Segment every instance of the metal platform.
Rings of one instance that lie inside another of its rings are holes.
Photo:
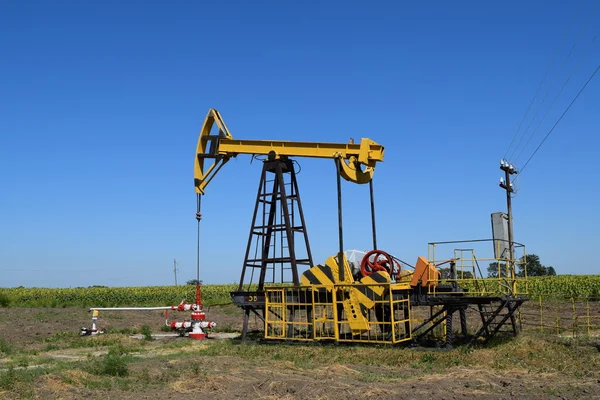
[[[449,295],[413,296],[414,288],[393,283],[382,285],[343,284],[333,286],[271,287],[265,290],[264,305],[265,339],[281,341],[314,341],[343,343],[416,344],[428,342],[434,334],[439,344],[450,346],[457,341],[473,343],[479,340],[487,341],[503,331],[515,336],[520,330],[517,313],[520,306],[526,301],[527,297]],[[461,331],[455,332],[453,324],[456,315],[459,322]],[[369,294],[369,301],[356,302],[355,298]],[[417,310],[428,313],[424,318],[417,318]]]

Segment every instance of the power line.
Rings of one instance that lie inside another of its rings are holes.
[[[517,155],[516,159],[514,160],[515,164],[519,159],[521,155],[537,132],[558,99],[567,85],[571,78],[575,72],[581,65],[586,57],[590,49],[596,40],[596,36],[595,35],[590,44],[584,52],[582,56],[579,61],[573,69],[567,79],[564,83],[556,96],[535,128],[530,135],[528,139]]]
[[[596,4],[593,9],[590,13],[586,21],[579,32],[579,34],[570,50],[562,64],[556,76],[555,80],[558,80],[564,68],[574,51],[580,41],[582,36],[597,8],[600,4],[600,0],[596,2]],[[509,157],[512,161],[514,155],[517,151],[530,128],[533,123],[537,118],[543,108],[543,106],[551,90],[554,85],[551,86],[546,92],[542,101],[537,111],[531,120],[526,129],[523,133],[517,145],[513,150]],[[563,86],[564,87],[570,78],[570,75],[569,77]],[[522,148],[519,154],[524,150]],[[555,100],[557,99],[560,94],[560,91],[559,94]],[[550,106],[551,108],[554,103]],[[528,143],[531,138],[530,136]],[[574,71],[571,73],[571,76]]]
[[[530,102],[528,107],[508,147],[503,158],[505,159],[513,144],[528,114],[538,95],[540,90],[545,82],[549,72],[553,66],[560,52],[562,45],[569,33],[573,25],[576,16],[579,12],[583,0],[580,0],[579,4],[575,12],[571,18],[571,20],[567,29],[563,35],[560,41],[556,51],[549,65],[546,70],[544,75],[536,91],[534,96]]]
[[[528,164],[538,151],[555,128],[572,106],[580,95],[584,90],[600,69],[600,63],[598,66],[588,79],[586,82],[565,110],[553,126],[546,135],[542,141],[535,150],[520,170],[519,175],[522,173]]]

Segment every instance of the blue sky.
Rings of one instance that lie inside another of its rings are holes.
[[[0,260],[1,286],[163,285],[173,283],[172,259],[178,259],[180,281],[195,278],[196,228],[192,168],[197,135],[209,107],[218,108],[235,138],[342,142],[366,136],[386,146],[385,162],[377,167],[375,178],[379,246],[408,261],[427,254],[427,242],[491,237],[490,213],[505,210],[505,195],[498,186],[499,164],[548,66],[557,58],[536,103],[549,90],[540,119],[569,75],[569,82],[516,164],[521,166],[600,62],[600,44],[591,41],[600,31],[600,11],[595,0],[574,1],[445,2],[265,1],[180,2],[175,5],[152,1],[52,2],[5,1],[0,3],[0,109]],[[523,173],[514,202],[515,237],[560,273],[600,273],[594,262],[599,235],[598,189],[600,130],[600,78],[596,76]],[[203,204],[201,277],[207,284],[238,281],[261,167],[242,156],[230,162],[209,186]],[[335,167],[329,160],[300,160],[303,172],[298,176],[315,262],[320,262],[337,251]],[[368,187],[344,183],[345,247],[370,249]]]

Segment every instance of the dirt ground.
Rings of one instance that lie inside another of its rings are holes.
[[[110,399],[194,399],[200,397],[210,399],[393,399],[600,399],[600,353],[593,340],[562,342],[554,337],[542,338],[525,334],[509,342],[496,344],[488,348],[440,350],[398,348],[303,345],[239,344],[234,340],[213,338],[203,342],[182,338],[148,341],[129,338],[132,332],[139,332],[143,325],[148,325],[154,333],[160,333],[165,322],[163,313],[158,311],[130,312],[100,312],[99,325],[109,333],[92,337],[78,337],[79,328],[91,326],[91,313],[82,308],[0,308],[0,338],[4,344],[0,349],[0,398],[35,398],[78,399],[92,396]],[[242,313],[232,306],[208,308],[207,319],[216,321],[222,333],[241,330]],[[127,357],[127,376],[104,376],[90,366],[104,359],[111,348],[118,348],[122,357]],[[260,321],[252,318],[250,329],[260,329]]]
[[[8,342],[26,350],[41,350],[47,346],[47,340],[54,337],[58,333],[78,333],[82,327],[91,328],[92,320],[92,314],[89,309],[73,307],[60,308],[0,308],[0,337]],[[107,332],[127,333],[126,329],[137,333],[143,325],[147,325],[155,333],[161,333],[161,328],[165,327],[165,316],[163,311],[138,311],[128,312],[100,311],[97,323],[98,328]],[[225,307],[206,307],[207,319],[218,323],[218,331],[241,331],[242,325],[242,313],[237,307],[229,306]],[[180,313],[169,311],[169,321],[189,319],[189,313]],[[252,317],[249,322],[249,329],[256,329],[261,328],[260,320]]]

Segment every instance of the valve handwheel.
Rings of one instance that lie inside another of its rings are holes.
[[[389,254],[384,251],[380,250],[372,250],[366,254],[363,258],[361,262],[361,272],[364,277],[368,276],[375,272],[381,271],[385,271],[392,276],[393,268],[395,263],[398,269],[398,274],[400,271],[400,266],[398,262],[394,263],[393,258]]]

